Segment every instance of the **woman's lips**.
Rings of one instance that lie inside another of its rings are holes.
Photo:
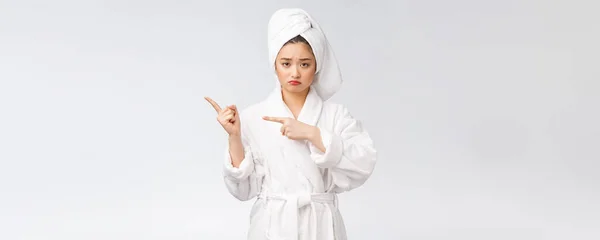
[[[291,85],[297,85],[302,84],[298,81],[292,80],[287,82]]]

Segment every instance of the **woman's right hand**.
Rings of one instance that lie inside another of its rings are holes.
[[[241,133],[239,112],[234,104],[226,107],[222,109],[215,101],[208,97],[204,97],[213,107],[217,113],[217,119],[227,133],[231,136],[240,136],[240,132]]]

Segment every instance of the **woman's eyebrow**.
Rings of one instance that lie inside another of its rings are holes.
[[[302,58],[298,60],[302,61],[312,60],[312,58],[308,57],[306,58]],[[289,61],[293,60],[290,58],[283,57],[281,58],[280,59],[280,60]]]

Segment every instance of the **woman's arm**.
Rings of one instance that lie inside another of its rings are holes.
[[[228,141],[229,143],[229,152],[231,159],[233,168],[239,168],[239,166],[244,158],[244,151],[243,144],[241,139],[241,135],[229,135]]]
[[[335,192],[342,192],[351,190],[360,186],[369,178],[374,169],[377,158],[377,153],[372,140],[368,133],[357,119],[353,118],[346,107],[340,105],[338,113],[335,120],[334,128],[330,131],[319,127],[310,141],[311,155],[318,166],[322,168],[326,168],[330,170],[333,185],[330,189]]]
[[[241,134],[237,136],[231,134],[228,140],[229,146],[225,158],[223,171],[225,184],[229,192],[236,198],[242,201],[246,201],[255,197],[260,191],[263,176],[262,171],[256,170],[261,168],[260,164],[256,162],[256,158],[252,152],[251,146],[246,135],[246,129],[243,121],[242,123]]]

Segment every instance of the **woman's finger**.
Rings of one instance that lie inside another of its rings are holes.
[[[234,105],[233,112],[234,112],[234,116],[237,120],[239,118],[240,114],[237,109],[237,106],[236,108],[234,104],[233,107]]]
[[[225,121],[229,122],[230,121],[234,118],[234,114],[232,113],[228,113],[230,114],[224,115],[222,119]]]
[[[282,134],[284,137],[287,133],[287,129],[288,130],[285,126],[283,127],[282,128]]]
[[[283,136],[284,134],[285,136],[285,132],[287,131],[287,126],[283,125],[280,127],[280,130]]]
[[[220,106],[213,100],[209,97],[205,97],[205,100],[209,102],[218,114],[221,110],[222,110]]]
[[[224,116],[228,115],[233,113],[234,111],[229,108],[224,108],[219,114],[219,115]]]

